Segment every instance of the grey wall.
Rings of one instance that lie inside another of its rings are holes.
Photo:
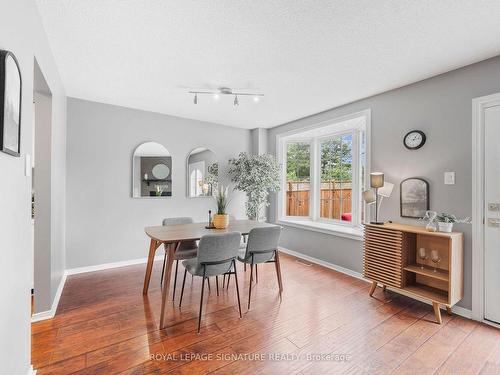
[[[390,199],[384,199],[380,214],[383,219],[420,225],[419,221],[399,218],[399,183],[405,178],[415,176],[425,178],[430,184],[430,202],[432,210],[450,212],[460,216],[471,216],[472,175],[471,134],[472,98],[500,92],[500,57],[497,57],[429,79],[280,126],[269,130],[268,147],[271,154],[276,152],[276,136],[283,132],[313,124],[347,114],[370,108],[372,117],[371,163],[373,170],[384,171],[387,181],[397,184]],[[288,227],[282,236],[282,246],[362,273],[362,242]],[[457,224],[456,229],[465,233],[465,297],[458,305],[471,309],[471,226]],[[406,150],[402,143],[403,136],[411,129],[421,129],[427,134],[427,142],[422,149],[415,151]],[[444,185],[444,171],[456,171],[456,185]],[[274,220],[276,203],[273,196],[269,219]]]
[[[186,198],[186,162],[188,154],[196,147],[206,147],[215,152],[220,165],[220,179],[223,184],[227,184],[227,160],[242,151],[250,152],[250,131],[203,122],[69,98],[68,103],[67,176],[67,240],[66,269],[147,257],[148,240],[144,232],[144,226],[160,225],[163,218],[174,216],[191,216],[197,221],[207,221],[208,211],[215,208],[213,198]],[[135,148],[144,141],[155,141],[165,146],[172,156],[173,196],[164,198],[131,198],[132,155]],[[244,217],[244,194],[236,192],[228,210],[238,218]]]
[[[52,154],[54,158],[51,165],[53,184],[58,186],[52,193],[54,198],[51,209],[53,216],[52,239],[51,244],[55,254],[54,266],[60,267],[64,262],[64,229],[65,133],[66,105],[65,94],[45,34],[35,1],[30,0],[2,1],[0,3],[0,13],[2,17],[0,24],[0,48],[12,51],[19,61],[23,83],[22,108],[21,157],[17,158],[0,152],[0,205],[1,209],[0,222],[0,249],[2,254],[0,264],[0,294],[4,302],[0,314],[0,361],[2,374],[27,374],[30,366],[30,293],[33,270],[33,260],[31,212],[31,178],[25,176],[25,155],[32,152],[33,118],[33,104],[34,58],[36,58],[47,80],[53,95],[52,122]],[[63,270],[53,268],[53,285],[57,285]]]

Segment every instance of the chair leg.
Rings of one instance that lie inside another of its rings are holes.
[[[244,263],[244,270],[246,273],[247,268],[246,263]]]
[[[256,283],[258,283],[258,264],[255,264],[255,269]]]
[[[229,286],[229,285],[231,274],[228,275],[226,290],[228,290]]]
[[[175,301],[176,288],[178,272],[178,268],[179,260],[176,260],[176,264],[174,278],[174,283],[173,290],[172,301]]]
[[[185,284],[187,271],[186,268],[184,272],[182,287],[181,290],[181,295],[179,304],[179,308],[181,307],[182,303],[183,296]]]
[[[248,310],[250,309],[251,295],[252,286],[253,280],[253,264],[250,265],[251,270],[250,279],[249,289],[248,304]]]
[[[242,318],[242,314],[241,307],[240,298],[238,281],[237,274],[236,265],[233,259],[234,271],[234,275],[236,287],[238,304],[240,318]]]
[[[226,280],[226,274],[224,274],[223,277],[223,283],[222,288],[224,289],[225,288]]]
[[[160,282],[160,287],[162,287],[164,275],[165,266],[167,254],[167,250],[165,248],[165,253],[163,263]]]
[[[280,301],[282,298],[282,294],[283,290],[282,279],[280,263],[278,251],[275,251],[275,264],[278,281],[279,289]]]
[[[211,291],[211,287],[209,277],[205,278],[207,279],[208,288],[209,292]]]
[[[202,310],[203,299],[205,280],[206,279],[205,275],[202,278],[202,284],[200,301],[199,314],[198,325],[197,332],[199,335],[200,331],[201,324]],[[207,279],[208,281],[208,278]]]
[[[216,291],[218,297],[219,295],[219,289],[218,276],[216,276]]]

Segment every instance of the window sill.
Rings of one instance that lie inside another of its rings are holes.
[[[336,236],[341,237],[347,238],[360,241],[363,241],[363,230],[360,228],[349,227],[345,226],[318,222],[314,222],[306,220],[286,220],[282,219],[277,221],[277,223],[285,226],[308,230]]]

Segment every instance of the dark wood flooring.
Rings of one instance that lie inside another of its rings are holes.
[[[314,265],[307,265],[290,256],[282,255],[284,286],[283,302],[279,302],[277,281],[273,263],[259,266],[259,283],[253,288],[252,308],[247,312],[246,305],[250,272],[239,268],[239,278],[242,295],[243,319],[239,319],[234,282],[217,297],[213,278],[211,291],[206,295],[201,335],[196,334],[201,279],[188,277],[182,310],[177,307],[179,296],[168,307],[168,329],[159,331],[160,288],[159,283],[161,262],[155,263],[149,294],[144,298],[142,291],[145,264],[71,276],[67,279],[56,318],[32,324],[32,362],[39,375],[54,374],[193,374],[204,373],[227,374],[434,374],[500,374],[500,330],[457,316],[443,315],[443,325],[434,323],[434,315],[430,306],[377,288],[373,298],[368,297],[369,283]],[[183,273],[180,269],[178,287]]]

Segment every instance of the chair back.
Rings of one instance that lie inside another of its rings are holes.
[[[189,224],[194,222],[192,218],[190,217],[169,217],[171,218],[167,218],[163,219],[162,224],[162,225],[166,226],[167,225]]]
[[[229,271],[233,260],[237,257],[241,238],[241,234],[238,232],[229,232],[227,233],[206,235],[201,238],[199,243],[197,260],[200,265],[205,265],[207,276],[213,276],[222,274]]]
[[[255,228],[250,231],[247,244],[245,256],[245,260],[250,261],[253,253],[253,262],[254,264],[267,262],[272,259],[274,255],[274,251],[278,249],[279,240],[282,228],[279,226],[274,226],[270,227]]]
[[[164,226],[172,225],[189,224],[193,223],[195,221],[190,217],[169,217],[171,218],[167,218],[163,219],[162,224]],[[197,247],[196,241],[185,241],[181,243],[179,247],[179,251],[196,249],[195,248]]]

